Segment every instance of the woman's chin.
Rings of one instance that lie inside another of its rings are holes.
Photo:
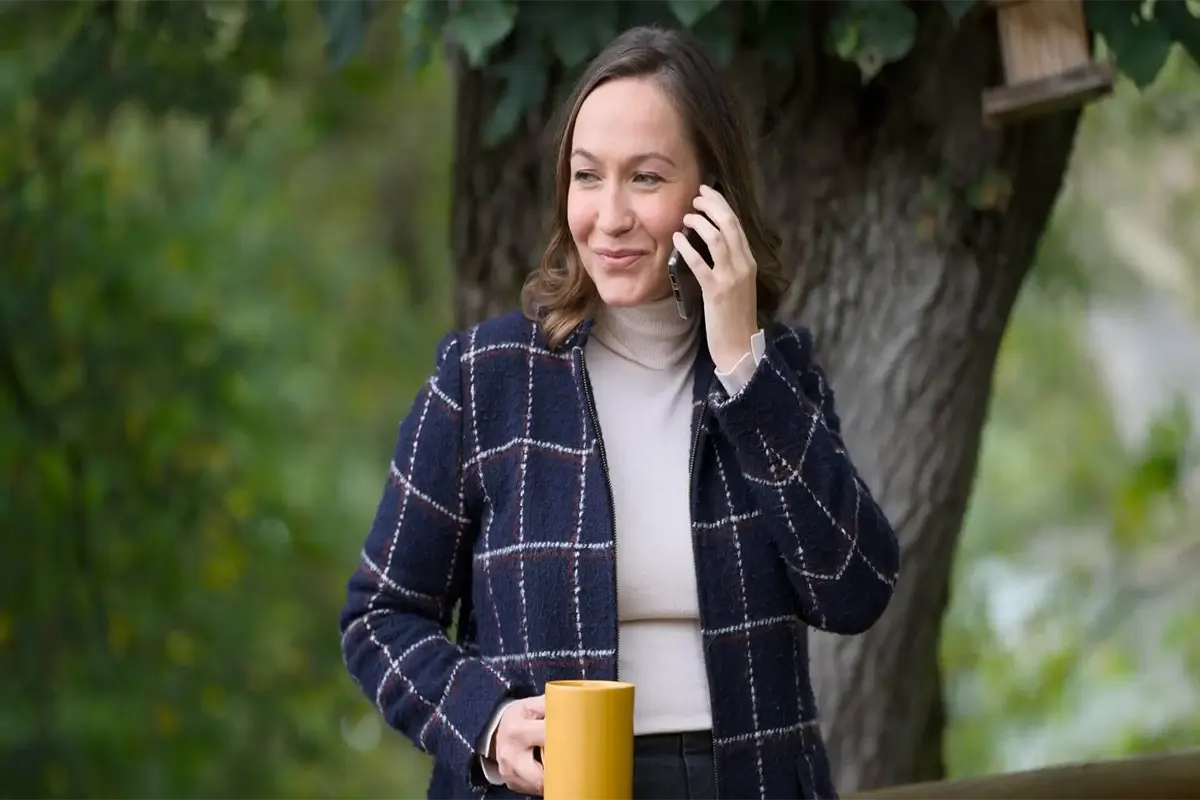
[[[640,305],[660,299],[661,292],[656,292],[654,287],[641,281],[618,278],[608,278],[597,284],[598,293],[603,302],[610,307],[630,307]]]

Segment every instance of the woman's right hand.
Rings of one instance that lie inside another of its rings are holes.
[[[536,757],[536,749],[545,745],[545,695],[514,701],[503,712],[495,733],[492,751],[499,773],[508,788],[520,794],[541,796],[543,792],[543,767]]]

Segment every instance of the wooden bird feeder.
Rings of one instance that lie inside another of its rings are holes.
[[[989,0],[995,9],[1006,85],[985,90],[982,96],[984,120],[991,125],[1000,125],[1041,116],[1065,109],[1080,106],[1111,91],[1115,80],[1115,72],[1110,62],[1093,60],[1089,34],[1081,0]]]

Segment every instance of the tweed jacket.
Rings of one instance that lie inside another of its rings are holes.
[[[550,348],[537,325],[514,312],[447,336],[440,346],[435,370],[401,424],[388,479],[340,620],[346,667],[386,720],[435,760],[428,797],[514,797],[508,787],[488,785],[477,760],[476,744],[501,700],[541,694],[547,681],[578,678],[616,679],[618,635],[614,513],[607,485],[606,454],[592,401],[584,348],[592,323],[584,322],[561,347]],[[731,398],[722,387],[703,343],[695,361],[691,492],[694,547],[713,719],[714,755],[719,795],[726,798],[835,798],[808,673],[807,628],[854,635],[871,627],[889,603],[898,574],[897,538],[846,455],[829,385],[813,358],[810,332],[776,325],[766,331],[766,351],[747,384]],[[456,604],[460,609],[455,632],[449,633]]]

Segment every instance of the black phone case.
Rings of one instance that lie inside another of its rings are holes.
[[[701,301],[700,288],[690,268],[678,250],[673,248],[668,260],[668,275],[679,315],[683,319],[688,319],[692,316],[694,307]],[[699,234],[691,229],[685,229],[685,236],[711,270],[714,266],[712,257],[707,245]],[[707,215],[701,215],[708,219]]]

